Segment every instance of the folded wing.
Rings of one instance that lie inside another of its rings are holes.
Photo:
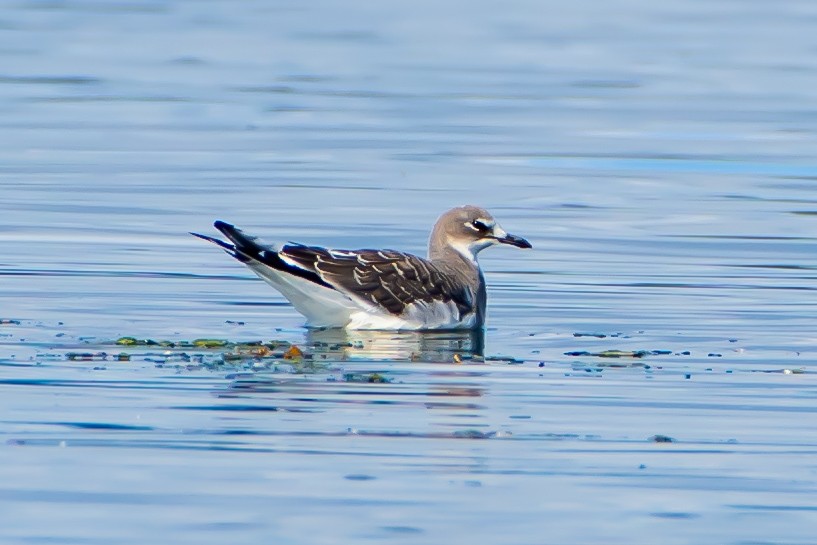
[[[467,288],[457,284],[450,276],[440,271],[430,262],[417,256],[391,250],[362,250],[348,251],[334,250],[297,244],[288,244],[279,249],[278,256],[287,263],[315,273],[328,285],[368,305],[379,307],[396,316],[403,315],[409,305],[415,304],[454,303],[461,317],[473,310],[473,296]]]

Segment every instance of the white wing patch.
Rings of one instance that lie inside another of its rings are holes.
[[[353,251],[347,251],[339,250],[327,249],[328,253],[333,257],[338,258],[345,258],[356,257],[357,253]]]

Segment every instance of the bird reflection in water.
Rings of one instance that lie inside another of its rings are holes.
[[[333,329],[310,329],[306,337],[307,345],[320,359],[351,360],[379,360],[433,362],[448,363],[474,359],[482,360],[484,353],[484,333],[483,329],[460,331],[434,331],[428,332],[406,331],[361,331],[332,328]]]
[[[455,363],[483,362],[484,334],[480,331],[411,332],[349,331],[338,329],[311,329],[307,334],[305,345],[317,366],[307,373],[282,374],[265,372],[242,374],[236,377],[226,392],[220,392],[219,397],[274,396],[277,409],[292,412],[310,412],[325,410],[333,406],[368,405],[421,408],[427,410],[459,411],[472,416],[481,412],[482,406],[476,401],[485,394],[478,378],[489,372],[480,366],[460,366]],[[431,368],[427,366],[417,367],[399,362],[442,364]],[[325,368],[320,362],[330,364]]]

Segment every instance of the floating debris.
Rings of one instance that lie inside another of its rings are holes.
[[[295,345],[293,345],[283,354],[283,358],[290,360],[303,359],[304,355],[303,351]]]
[[[177,368],[215,368],[221,365],[239,365],[250,366],[254,369],[273,369],[278,372],[276,364],[285,359],[290,360],[297,369],[290,372],[311,372],[313,354],[307,354],[287,341],[280,340],[235,342],[223,339],[203,338],[192,340],[166,340],[142,339],[132,336],[125,336],[109,343],[117,346],[131,349],[160,347],[167,349],[163,352],[138,352],[131,350],[110,355],[111,361],[144,361],[154,363],[158,368],[173,365]],[[74,360],[89,360],[89,353],[73,353],[63,357]],[[301,362],[308,359],[309,364]],[[183,353],[178,349],[187,349]]]
[[[392,381],[391,380],[378,373],[372,373],[368,378],[368,382],[371,383],[389,383]]]
[[[460,430],[453,432],[452,436],[456,438],[473,439],[486,439],[491,437],[495,434],[487,433],[473,429],[467,429],[465,430]]]
[[[612,333],[590,332],[574,332],[573,336],[578,338],[581,337],[606,338],[606,337],[615,338],[630,338],[621,332]]]
[[[577,357],[580,356],[586,356],[606,358],[642,358],[648,355],[655,355],[657,351],[649,351],[645,350],[635,351],[611,350],[599,351],[601,352],[578,351],[566,352],[565,355]]]
[[[115,341],[115,344],[123,346],[159,346],[169,348],[203,348],[207,349],[218,348],[260,349],[263,347],[270,350],[291,346],[290,342],[273,340],[266,343],[259,341],[233,342],[223,339],[208,339],[204,338],[191,341],[183,340],[176,341],[145,339],[138,339],[134,337],[121,337]]]
[[[460,430],[453,432],[452,436],[455,438],[470,439],[480,439],[503,438],[507,438],[512,436],[512,433],[507,431],[494,431],[484,432],[474,429],[466,429],[464,430]]]
[[[572,367],[574,370],[591,369],[599,372],[606,368],[620,369],[621,368],[636,368],[651,369],[651,366],[640,361],[604,361],[602,362],[595,362],[589,365],[585,365],[580,363],[573,364]]]
[[[347,373],[343,375],[344,382],[362,383],[366,383],[387,384],[392,382],[392,380],[378,373],[374,372],[375,373]]]
[[[504,363],[510,365],[519,365],[524,363],[524,360],[517,359],[512,357],[498,356],[488,356],[483,358],[483,361],[487,362],[496,363]],[[473,358],[472,357],[473,361],[478,361],[477,358]]]
[[[104,352],[94,353],[81,353],[69,352],[65,354],[66,359],[70,361],[102,361],[106,360],[108,355]]]
[[[115,342],[117,345],[128,346],[156,346],[160,344],[159,342],[153,340],[147,339],[137,339],[133,337],[121,337]]]
[[[577,357],[584,356],[607,358],[642,358],[647,356],[664,355],[672,355],[672,350],[647,350],[629,351],[612,349],[597,352],[581,351],[577,351],[565,352],[564,355]]]
[[[208,348],[220,348],[228,346],[228,341],[219,339],[195,339],[192,344],[197,347]]]
[[[261,358],[270,356],[272,353],[271,347],[264,345],[259,346],[251,346],[247,349],[247,353],[255,357]],[[241,351],[240,346],[237,350]]]
[[[658,434],[649,438],[649,441],[657,443],[672,443],[677,441],[673,438],[665,435]]]
[[[149,362],[158,367],[174,367],[181,370],[188,364],[216,370],[221,366],[240,367],[255,370],[291,373],[308,373],[324,371],[331,362],[347,361],[347,353],[334,353],[348,349],[370,349],[365,341],[331,342],[307,340],[306,344],[296,345],[286,340],[236,340],[206,337],[189,340],[165,340],[134,335],[126,335],[118,338],[96,339],[91,343],[87,342],[71,357],[76,361],[88,359],[91,350],[108,348],[108,361],[113,362]],[[475,363],[489,362],[510,365],[525,364],[526,360],[503,356],[485,357],[481,355],[474,355],[460,348],[437,350],[430,356],[422,352],[413,353],[412,361],[428,361],[461,365]],[[58,355],[60,359],[67,357],[63,348]],[[352,351],[351,357],[358,356]]]
[[[750,372],[759,373],[776,373],[789,375],[796,374],[806,374],[807,372],[805,368],[784,368],[782,369],[770,369],[750,370]]]

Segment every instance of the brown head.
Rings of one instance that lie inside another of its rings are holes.
[[[466,205],[449,210],[439,217],[433,229],[429,241],[429,255],[431,259],[439,258],[452,249],[475,263],[478,252],[492,245],[505,244],[522,248],[532,248],[531,244],[523,238],[506,232],[487,210],[476,206]]]

